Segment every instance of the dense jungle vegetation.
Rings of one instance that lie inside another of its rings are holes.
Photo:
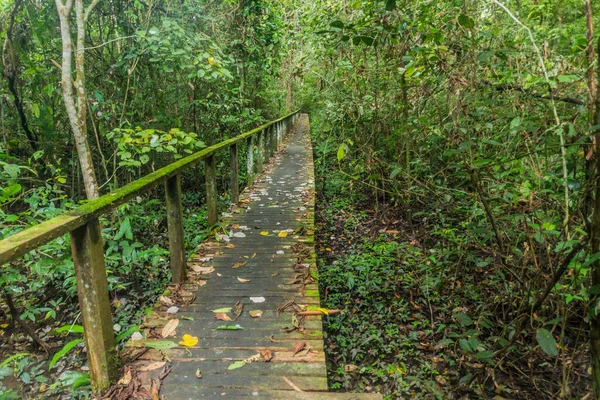
[[[310,115],[316,170],[317,230],[322,305],[347,311],[325,318],[328,372],[331,390],[379,392],[390,398],[600,399],[600,144],[595,137],[600,129],[600,3],[587,0],[400,1],[266,0],[92,0],[8,0],[0,2],[1,75],[0,84],[0,238],[4,238],[139,178],[187,154],[233,136],[299,108]],[[81,335],[67,330],[80,322],[69,237],[65,236],[0,269],[0,398],[88,398],[90,392]],[[115,334],[122,342],[170,281],[163,190],[158,188],[119,207],[102,221]],[[202,172],[184,177],[185,232],[190,253],[208,234]],[[223,206],[227,203],[228,156],[219,157],[218,188]]]

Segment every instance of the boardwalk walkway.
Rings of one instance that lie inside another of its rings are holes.
[[[163,380],[160,393],[167,400],[206,398],[241,397],[296,399],[327,398],[379,398],[379,396],[367,395],[322,393],[328,391],[321,319],[320,315],[302,316],[303,311],[319,312],[319,297],[313,237],[314,199],[313,159],[308,134],[308,119],[307,115],[301,117],[282,150],[275,155],[255,184],[243,193],[239,205],[223,217],[227,226],[220,238],[203,244],[190,262],[189,284],[185,285],[182,296],[190,298],[190,304],[171,316],[163,314],[152,325],[159,330],[171,317],[179,320],[175,336],[179,341],[185,333],[198,338],[198,343],[193,346],[148,351],[141,359],[170,361],[171,371]],[[219,329],[238,325],[239,330]],[[222,309],[222,314],[212,311]]]

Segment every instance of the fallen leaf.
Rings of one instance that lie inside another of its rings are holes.
[[[441,375],[436,375],[435,378],[437,382],[441,385],[446,385],[447,383],[446,379]]]
[[[359,368],[355,365],[353,364],[348,364],[344,366],[344,371],[348,373],[356,370]]]
[[[132,379],[132,373],[130,368],[128,366],[127,369],[123,377],[119,380],[117,384],[120,385],[125,385],[125,386],[129,385]]]
[[[166,313],[170,314],[174,314],[178,312],[179,308],[177,306],[173,306],[169,308],[166,311]]]
[[[236,361],[234,362],[228,366],[227,370],[232,370],[240,368],[246,365],[246,361]]]
[[[227,307],[225,308],[221,308],[213,310],[211,311],[214,313],[226,313],[231,312],[232,308],[231,307]]]
[[[242,232],[237,232],[233,234],[233,236],[239,238],[243,238],[247,236]]]
[[[267,231],[263,231],[259,233],[261,234],[259,235],[265,236],[269,235],[269,232]]]
[[[236,269],[241,267],[247,264],[247,262],[237,262],[239,263],[235,263],[232,267],[232,268]]]
[[[214,330],[243,330],[245,329],[238,324],[234,324],[236,325],[223,325],[219,326]]]
[[[307,344],[306,342],[297,342],[295,346],[293,352],[293,356],[294,356],[305,348]]]
[[[237,280],[242,283],[245,283],[250,282],[250,279],[248,279],[237,277]]]
[[[137,371],[142,372],[144,372],[154,370],[163,367],[166,363],[166,361],[156,361],[139,368],[137,368]]]
[[[250,300],[255,303],[261,303],[265,302],[266,299],[265,298],[261,296],[262,297],[250,297]]]
[[[214,267],[210,266],[205,267],[201,266],[193,265],[191,268],[193,271],[202,274],[209,274],[215,271]]]
[[[149,347],[155,349],[162,350],[177,347],[177,345],[175,342],[167,340],[163,340],[161,341],[149,341],[144,343],[146,347]]]
[[[270,275],[273,277],[275,277],[279,275],[278,271],[277,273],[274,273]]]
[[[264,362],[269,362],[272,360],[273,356],[270,350],[266,349],[262,350],[261,349],[261,354],[263,358]]]
[[[285,254],[284,253],[284,251],[283,250],[279,250],[275,253],[279,255]]]
[[[289,234],[285,231],[282,231],[278,233],[278,237],[284,238],[288,236],[286,235]]]
[[[195,374],[198,379],[202,378],[200,368],[197,368],[197,370]]]
[[[131,337],[132,340],[139,340],[144,339],[144,336],[139,332],[134,332]]]
[[[250,257],[253,259],[256,257],[257,253],[252,253],[254,254]]]
[[[258,318],[262,316],[263,312],[262,310],[253,310],[249,312],[250,316],[254,318]]]
[[[310,345],[306,344],[306,346],[300,351],[294,355],[294,357],[296,356],[301,357],[306,356],[310,351],[311,350]]]
[[[179,344],[188,347],[192,347],[198,344],[198,337],[192,336],[188,334],[184,334],[181,341],[180,340]]]
[[[214,315],[217,320],[228,321],[232,321],[232,319],[225,313],[218,313]]]
[[[235,248],[235,245],[231,243],[228,243],[226,246],[226,247],[231,249]]]
[[[159,298],[159,301],[163,304],[168,305],[170,306],[174,304],[172,300],[169,298],[165,296],[161,295]]]
[[[243,312],[243,308],[244,304],[239,301],[234,305],[233,310],[233,311],[236,321],[242,313]]]
[[[232,224],[232,229],[237,229],[241,226],[238,224],[234,224],[233,226]]]
[[[173,336],[177,327],[179,323],[179,319],[172,319],[167,322],[167,323],[163,328],[161,333],[163,338],[167,338],[169,336]]]

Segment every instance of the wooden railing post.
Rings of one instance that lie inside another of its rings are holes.
[[[99,220],[95,218],[78,228],[70,232],[71,248],[73,257],[79,302],[83,323],[91,382],[93,391],[97,392],[107,388],[119,378],[119,361],[115,347],[111,312],[108,293],[108,287],[104,259],[104,252]]]
[[[217,205],[216,173],[216,163],[214,154],[211,154],[205,158],[205,173],[206,187],[207,203],[208,225],[210,227],[214,225],[218,222]]]
[[[239,200],[239,193],[238,170],[238,147],[237,143],[232,144],[229,149],[230,151],[230,157],[231,179],[230,183],[231,191],[231,203],[237,203]]]
[[[172,281],[175,285],[186,280],[186,270],[184,242],[183,216],[181,194],[181,181],[180,174],[176,174],[165,181],[165,188],[167,212],[168,232],[170,256],[170,265],[172,273]]]
[[[246,164],[247,170],[247,186],[251,186],[253,184],[254,174],[254,165],[253,161],[254,149],[254,145],[253,138],[251,135],[247,140],[247,166]]]
[[[265,164],[269,163],[269,159],[271,154],[271,143],[270,132],[271,128],[270,126],[264,129],[264,150]]]
[[[258,174],[262,173],[263,169],[263,162],[264,142],[264,130],[258,133],[259,140],[258,138],[258,143],[257,166],[257,170]]]

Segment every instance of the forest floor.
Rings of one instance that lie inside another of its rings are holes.
[[[490,357],[496,349],[488,344],[494,340],[501,343],[503,330],[510,319],[500,313],[503,302],[512,300],[501,297],[506,287],[502,279],[496,279],[493,269],[482,266],[471,273],[463,272],[459,262],[444,262],[452,251],[447,242],[431,225],[431,217],[424,213],[413,220],[413,230],[403,218],[401,207],[379,202],[375,199],[352,190],[326,189],[327,182],[335,182],[335,172],[328,171],[326,183],[323,176],[316,176],[318,194],[316,209],[317,241],[322,307],[345,309],[345,313],[324,318],[328,375],[331,389],[343,391],[377,391],[391,398],[423,398],[546,399],[557,398],[562,393],[568,398],[589,398],[590,381],[585,358],[585,345],[580,338],[569,338],[569,347],[562,358],[551,359],[535,345],[535,337],[525,334],[517,343],[519,348],[497,359]],[[570,377],[567,382],[560,382],[561,373]]]

